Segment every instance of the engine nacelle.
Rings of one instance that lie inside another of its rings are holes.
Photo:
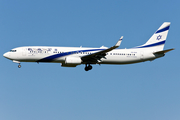
[[[65,64],[68,65],[77,65],[81,64],[82,61],[80,57],[66,57],[65,60]]]
[[[74,64],[67,64],[63,63],[62,62],[61,67],[76,67],[78,65]]]

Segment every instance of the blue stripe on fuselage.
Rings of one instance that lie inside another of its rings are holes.
[[[53,55],[47,57],[39,60],[36,62],[52,62],[53,60],[57,58],[62,57],[73,54],[81,52],[86,52],[95,51],[106,50],[104,49],[93,49],[89,50],[84,50],[70,51],[66,52]]]

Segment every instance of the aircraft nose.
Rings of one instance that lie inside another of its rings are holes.
[[[9,56],[9,53],[7,52],[2,55],[6,58],[10,57]]]

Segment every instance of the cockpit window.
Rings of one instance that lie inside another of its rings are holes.
[[[16,50],[10,50],[10,52],[16,52]]]

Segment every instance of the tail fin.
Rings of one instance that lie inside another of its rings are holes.
[[[156,50],[156,51],[160,51],[163,50],[167,36],[169,30],[170,24],[170,22],[164,22],[159,28],[151,37],[145,44],[137,47],[135,48],[149,48],[153,49],[152,48]]]

